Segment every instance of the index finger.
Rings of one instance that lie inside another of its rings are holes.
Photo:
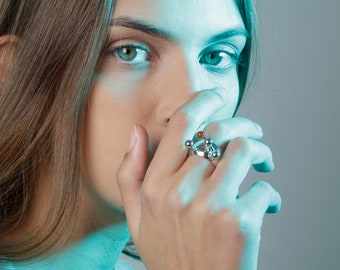
[[[185,161],[187,157],[187,150],[185,146],[185,141],[192,138],[199,127],[208,119],[210,115],[218,111],[224,105],[226,105],[227,98],[225,89],[221,88],[217,88],[213,89],[205,90],[200,91],[194,99],[184,105],[175,112],[171,118],[149,168],[150,171],[157,170],[157,172],[162,171],[163,175],[170,175],[179,169]],[[163,162],[165,158],[167,161]]]

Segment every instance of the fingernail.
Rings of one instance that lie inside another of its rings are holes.
[[[128,146],[128,151],[126,152],[130,152],[134,146],[136,141],[137,135],[137,133],[136,124],[134,124],[130,137],[129,145]]]
[[[254,164],[253,166],[256,171],[261,172],[271,172],[273,171],[275,166],[273,160],[268,160],[268,161],[257,164]]]

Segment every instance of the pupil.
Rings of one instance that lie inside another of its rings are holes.
[[[134,59],[136,57],[137,53],[137,52],[136,48],[130,47],[123,47],[119,49],[118,52],[119,57],[126,61],[130,61]]]
[[[206,59],[208,64],[215,65],[219,64],[220,63],[222,59],[219,52],[212,52],[207,55],[207,59]]]

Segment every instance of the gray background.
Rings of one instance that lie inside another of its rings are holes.
[[[269,145],[274,153],[275,171],[269,174],[259,174],[252,172],[244,186],[255,180],[267,180],[279,191],[283,199],[283,206],[280,215],[267,215],[265,218],[259,262],[259,270],[304,269],[308,270],[333,269],[340,269],[340,215],[338,194],[340,190],[340,130],[339,126],[340,104],[340,0],[258,0],[258,11],[262,43],[261,56],[261,73],[256,86],[248,94],[238,114],[255,120],[263,127],[265,136],[262,140]]]

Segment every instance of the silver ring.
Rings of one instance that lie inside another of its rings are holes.
[[[192,140],[188,140],[185,142],[185,146],[189,149],[189,155],[195,155],[203,157],[211,161],[217,159],[221,158],[221,151],[219,147],[215,144],[211,138],[206,138],[203,131],[199,131],[196,135],[198,136]]]

